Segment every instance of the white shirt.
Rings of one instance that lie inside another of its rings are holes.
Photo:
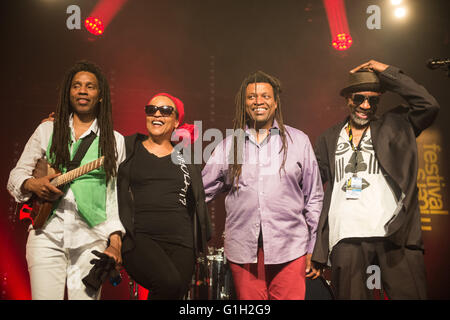
[[[53,217],[47,222],[41,230],[50,238],[62,243],[63,248],[78,248],[84,245],[92,243],[99,240],[107,240],[112,232],[121,231],[125,235],[125,230],[120,220],[118,210],[116,177],[112,177],[107,185],[106,202],[106,220],[91,229],[78,213],[73,191],[69,188],[67,193],[60,202]],[[39,125],[28,141],[20,158],[17,163],[15,168],[11,171],[7,186],[8,190],[17,202],[25,202],[31,197],[32,193],[22,193],[21,187],[25,180],[30,178],[37,162],[41,158],[45,156],[53,130],[53,121],[48,121]],[[119,133],[114,131],[118,155],[117,166],[125,159],[125,152],[124,137]],[[99,135],[100,131],[97,124],[96,118],[89,128],[80,138],[87,136],[92,131]],[[72,141],[75,141],[75,137],[73,125],[73,116],[71,116],[69,122],[71,133]]]
[[[353,172],[349,168],[354,167],[354,163],[349,163],[354,152],[351,147],[345,125],[340,133],[336,150],[335,159],[335,177],[329,213],[329,243],[330,251],[336,243],[345,238],[362,237],[382,237],[386,235],[387,229],[387,225],[396,214],[401,206],[401,201],[397,201],[394,193],[387,182],[383,172],[380,167],[375,154],[371,138],[370,127],[367,131],[361,142],[361,153],[363,161],[357,163],[357,177],[362,178],[362,189],[360,199],[346,199],[346,193],[345,186],[349,178],[353,177]]]

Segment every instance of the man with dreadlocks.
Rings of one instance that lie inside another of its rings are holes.
[[[234,123],[234,134],[229,136],[217,146],[202,172],[207,202],[222,192],[226,192],[225,254],[230,264],[238,299],[305,299],[305,276],[315,278],[320,275],[320,270],[311,265],[310,259],[315,242],[317,225],[322,205],[323,192],[318,167],[311,144],[306,134],[284,124],[281,111],[281,86],[279,80],[261,71],[249,75],[243,82],[236,96],[236,115]]]
[[[18,202],[25,202],[34,194],[43,200],[54,201],[52,213],[41,229],[30,228],[26,249],[26,255],[31,283],[32,299],[63,299],[66,285],[68,299],[99,299],[100,291],[85,287],[81,280],[89,273],[92,266],[89,262],[95,257],[91,251],[96,250],[110,256],[119,264],[121,263],[121,235],[125,232],[118,215],[116,188],[116,175],[118,163],[124,159],[124,137],[113,130],[112,113],[109,85],[101,70],[92,62],[82,61],[75,64],[66,74],[61,86],[59,102],[54,120],[41,123],[30,138],[15,168],[11,171],[8,183],[8,189]],[[32,172],[39,159],[45,157],[52,166],[62,172],[66,171],[82,141],[88,137],[94,138],[80,163],[81,166],[104,155],[104,165],[72,181],[61,190],[53,186],[50,182],[58,174],[54,174],[39,178],[32,178]]]

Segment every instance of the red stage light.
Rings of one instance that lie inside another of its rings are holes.
[[[345,5],[343,0],[323,0],[326,11],[329,24],[332,41],[332,46],[337,50],[347,50],[352,45],[353,41],[350,35],[346,14]]]
[[[85,26],[87,30],[91,33],[95,35],[102,35],[104,31],[104,25],[100,19],[98,18],[92,17],[88,17],[85,21]]]
[[[333,47],[337,50],[346,50],[352,45],[353,41],[350,35],[344,33],[340,33],[333,39],[332,43]]]
[[[5,292],[0,293],[6,300],[27,300],[31,299],[31,293],[30,284],[26,262],[24,255],[25,255],[25,246],[19,245],[17,236],[11,232],[10,226],[2,219],[0,219],[0,250],[1,254],[0,263],[0,272],[3,276],[2,282],[6,281],[6,287],[2,288]]]
[[[85,26],[88,31],[93,34],[98,36],[102,35],[112,20],[123,6],[128,0],[100,0],[89,15],[89,17],[85,21]]]

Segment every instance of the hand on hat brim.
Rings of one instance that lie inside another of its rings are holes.
[[[390,66],[374,60],[369,60],[371,61],[366,62],[351,70],[350,73],[354,73],[361,69],[367,69],[368,71],[377,72],[383,72]]]

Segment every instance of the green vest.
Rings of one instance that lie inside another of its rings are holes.
[[[106,221],[106,175],[103,166],[75,179],[64,187],[63,192],[66,193],[70,187],[74,195],[78,210],[81,216],[91,228],[105,221]],[[99,158],[99,138],[97,136],[92,143],[80,163],[80,167]],[[78,148],[82,141],[82,139],[80,139],[74,143],[70,157],[72,160]],[[51,136],[46,154],[50,163],[50,149],[52,140],[52,136]],[[59,204],[60,200],[54,203],[52,214]],[[66,168],[63,168],[62,173],[68,172]]]

